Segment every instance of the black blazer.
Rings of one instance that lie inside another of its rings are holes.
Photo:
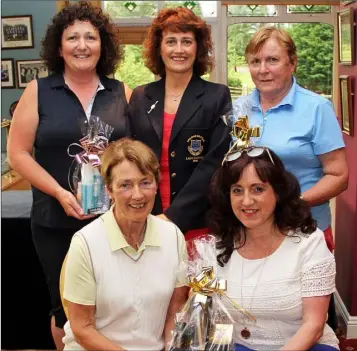
[[[184,93],[175,117],[170,138],[169,151],[170,187],[171,192],[170,207],[163,213],[185,233],[189,230],[207,227],[206,214],[209,207],[209,202],[207,196],[209,183],[213,174],[220,164],[229,147],[230,137],[228,129],[220,117],[231,108],[231,96],[227,86],[205,81],[197,76],[193,76]],[[160,80],[143,86],[138,87],[133,91],[128,108],[128,116],[132,137],[143,142],[153,149],[159,160],[161,156],[163,133],[164,100],[165,92],[165,77]],[[154,215],[162,213],[161,194],[157,194],[153,211]]]

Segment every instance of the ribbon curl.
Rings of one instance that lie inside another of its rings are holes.
[[[260,127],[258,126],[253,127],[249,127],[248,115],[243,116],[238,118],[238,119],[233,125],[230,134],[237,139],[230,148],[226,154],[222,162],[223,166],[230,155],[234,154],[234,153],[250,146],[250,137],[260,137]]]
[[[189,276],[189,281],[188,286],[192,288],[193,292],[198,293],[202,295],[209,296],[215,293],[226,298],[231,302],[232,306],[254,322],[256,322],[256,318],[226,295],[225,291],[227,290],[227,281],[224,279],[216,277],[212,266],[209,267],[203,267],[200,273],[195,276]]]
[[[253,127],[249,127],[248,115],[247,117],[246,115],[241,117],[237,120],[233,126],[232,130],[231,135],[238,139],[237,141],[241,143],[244,148],[249,146],[249,142],[251,137],[260,137],[260,128],[259,126]]]
[[[92,139],[86,136],[79,140],[79,144],[77,143],[73,143],[68,146],[67,152],[70,157],[74,157],[78,164],[82,164],[82,163],[86,164],[90,163],[94,168],[101,166],[100,155],[104,152],[107,147],[109,142],[107,138],[103,136],[97,136]],[[70,153],[70,146],[77,146],[83,149],[83,151],[74,155]]]

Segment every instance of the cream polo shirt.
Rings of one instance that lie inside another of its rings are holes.
[[[63,294],[65,299],[72,302],[85,305],[95,305],[96,299],[96,282],[93,273],[91,258],[87,246],[83,240],[79,235],[74,235],[71,244],[67,259],[64,290]],[[148,216],[147,227],[144,239],[142,243],[137,251],[128,244],[119,227],[114,216],[113,207],[99,218],[103,221],[105,229],[105,235],[109,243],[112,252],[122,249],[126,254],[136,260],[142,255],[146,247],[161,247],[161,242],[158,233],[167,222],[150,215]],[[177,230],[178,244],[178,252],[180,262],[187,260],[187,252],[185,239],[181,231],[171,223],[171,226]],[[177,276],[175,287],[180,287],[185,285],[185,280],[181,277]]]
[[[86,305],[95,305],[95,321],[96,329],[104,336],[128,350],[160,350],[164,348],[163,333],[167,311],[174,289],[185,284],[184,279],[179,278],[178,269],[181,262],[187,258],[186,244],[182,233],[172,222],[168,222],[151,215],[148,216],[146,233],[142,243],[137,251],[130,247],[126,241],[118,226],[111,208],[108,212],[92,222],[74,235],[71,244],[68,254],[64,282],[64,298],[74,303]],[[65,336],[63,340],[66,350],[79,350],[83,349],[75,340],[68,321],[64,326]]]

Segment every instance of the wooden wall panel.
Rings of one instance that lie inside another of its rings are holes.
[[[145,39],[148,28],[148,26],[137,26],[133,27],[119,27],[119,33],[120,43],[123,44],[136,44],[141,45]]]

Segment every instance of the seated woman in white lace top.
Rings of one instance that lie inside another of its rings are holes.
[[[227,302],[226,306],[236,321],[234,331],[235,350],[310,350],[317,351],[338,350],[338,340],[332,330],[326,323],[326,319],[330,296],[335,290],[335,261],[326,244],[323,232],[316,228],[316,224],[312,217],[307,203],[300,199],[300,189],[296,178],[285,170],[281,160],[270,149],[259,147],[251,147],[229,155],[221,168],[217,170],[212,180],[211,189],[212,212],[210,217],[212,230],[220,240],[219,245],[220,253],[217,258],[221,266],[219,272],[220,276],[227,279],[228,286],[227,295],[252,315],[255,319],[242,315]]]

